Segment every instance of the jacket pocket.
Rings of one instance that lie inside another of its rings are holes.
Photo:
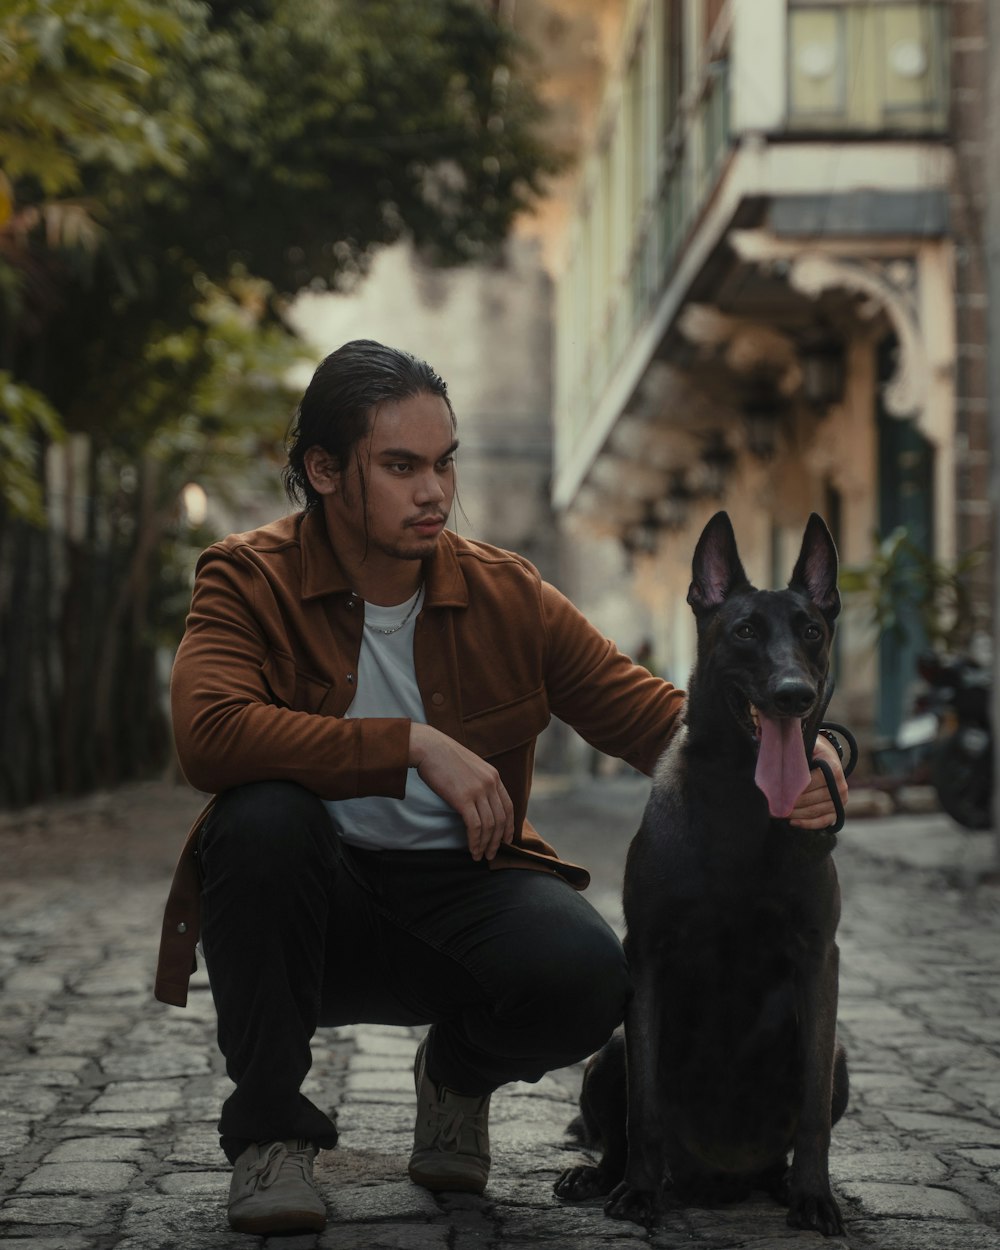
[[[303,672],[296,667],[291,657],[271,650],[261,665],[261,672],[264,683],[274,703],[299,711],[318,713],[324,712],[332,691],[332,683],[324,678]]]
[[[465,718],[463,725],[466,745],[482,758],[489,759],[524,745],[536,738],[549,723],[550,715],[545,689],[539,688],[506,703],[483,710]]]

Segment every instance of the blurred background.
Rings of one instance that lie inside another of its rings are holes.
[[[835,715],[859,734],[863,773],[888,793],[921,776],[914,721],[938,740],[956,726],[929,698],[929,652],[974,672],[988,701],[993,661],[991,425],[1000,406],[1000,354],[991,298],[1000,268],[1000,113],[998,5],[992,0],[896,3],[865,0],[263,0],[3,0],[0,16],[0,806],[14,807],[158,774],[173,767],[165,693],[198,550],[225,533],[250,528],[289,510],[278,489],[286,427],[316,362],[347,339],[369,336],[422,355],[447,379],[461,428],[459,531],[524,553],[627,652],[682,685],[693,661],[693,621],[685,599],[696,535],[717,508],[731,512],[748,574],[761,586],[786,583],[809,511],[823,514],[841,550],[846,608],[837,641]],[[557,730],[546,737],[540,766],[565,770],[592,764],[582,743]],[[994,749],[984,717],[975,782],[990,791]]]

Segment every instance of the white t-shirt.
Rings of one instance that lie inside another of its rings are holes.
[[[417,684],[413,656],[414,629],[424,593],[422,587],[403,604],[387,607],[364,603],[365,621],[358,665],[356,694],[345,715],[350,718],[403,716],[420,723],[428,723]],[[415,769],[409,769],[404,800],[379,796],[324,801],[347,844],[368,848],[395,849],[450,849],[467,847],[465,827],[457,812],[422,781]],[[405,617],[405,625],[389,634],[378,631],[398,625]]]

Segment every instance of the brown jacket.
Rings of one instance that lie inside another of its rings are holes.
[[[291,780],[327,800],[376,795],[404,797],[408,765],[409,721],[404,718],[344,719],[353,697],[363,626],[363,604],[355,595],[336,557],[321,512],[290,516],[252,532],[231,536],[204,551],[198,565],[192,607],[174,667],[171,693],[179,762],[192,786],[213,794],[256,780]],[[684,695],[626,658],[525,560],[516,555],[445,531],[425,568],[425,599],[414,630],[414,663],[428,722],[495,765],[515,807],[515,841],[496,856],[492,867],[529,867],[558,872],[580,890],[590,881],[585,870],[560,860],[526,820],[536,737],[554,715],[571,725],[590,743],[649,774],[676,724]],[[211,803],[187,836],[166,907],[155,993],[161,1001],[184,1006],[199,928],[198,834]]]

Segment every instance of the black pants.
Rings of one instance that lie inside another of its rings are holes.
[[[218,1041],[236,1089],[224,1104],[219,1125],[222,1145],[231,1162],[251,1142],[303,1137],[324,1148],[336,1144],[336,1126],[299,1091],[311,1064],[310,1041],[317,1027],[352,1023],[431,1024],[426,1062],[432,1079],[463,1094],[479,1096],[511,1080],[536,1081],[548,1070],[575,1062],[598,1048],[622,1019],[629,990],[626,962],[617,936],[590,905],[555,873],[492,869],[463,851],[360,851],[342,844],[326,808],[313,794],[290,782],[262,782],[235,788],[219,798],[202,834],[203,908],[202,940],[218,1017]]]

